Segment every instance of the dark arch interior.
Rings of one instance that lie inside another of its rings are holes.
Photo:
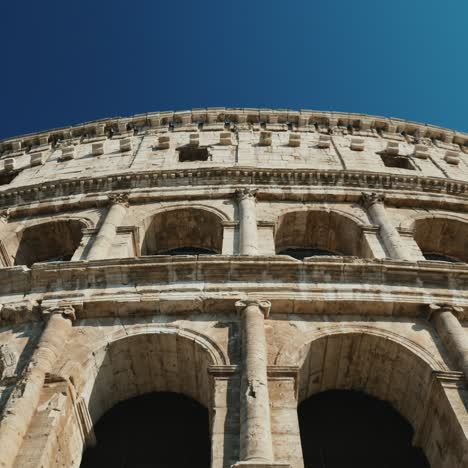
[[[39,262],[64,261],[70,260],[81,242],[83,225],[80,221],[73,220],[47,222],[29,227],[22,232],[15,258],[15,265],[25,265],[30,266],[34,263]]]
[[[276,253],[285,254],[301,259],[308,256],[325,255],[333,255],[367,257],[370,253],[369,247],[361,231],[361,227],[353,220],[337,212],[321,210],[312,210],[308,211],[296,211],[286,213],[279,217],[275,237],[275,247]]]
[[[359,392],[344,390],[331,390],[316,395],[302,402],[299,407],[299,420],[305,468],[431,468],[421,449],[411,446],[413,431],[411,425],[388,403]]]
[[[213,255],[217,253],[212,250],[203,248],[191,247],[179,247],[181,248],[168,249],[170,250],[158,252],[161,255],[170,255],[174,256],[183,255]]]
[[[136,397],[117,404],[102,417],[95,427],[97,443],[96,447],[87,449],[84,453],[81,468],[115,467],[124,468],[147,468],[151,467],[170,468],[210,468],[210,450],[209,419],[207,409],[192,399],[181,394],[161,392]]]
[[[440,217],[442,218],[425,218],[416,220],[414,226],[414,238],[424,255],[427,260],[435,260],[451,262],[468,262],[468,222]]]
[[[215,214],[204,209],[192,208],[180,208],[156,214],[151,219],[146,227],[141,249],[142,255],[168,254],[175,255],[179,249],[189,249],[193,251],[197,250],[196,254],[203,253],[221,253],[222,249],[223,235],[223,227],[221,219]]]
[[[279,255],[286,255],[290,256],[299,260],[303,260],[304,258],[316,256],[340,256],[341,254],[329,250],[316,248],[289,248],[279,252]]]
[[[423,256],[424,256],[426,260],[437,261],[443,261],[445,262],[456,263],[461,261],[455,258],[444,254],[433,252],[423,252]]]

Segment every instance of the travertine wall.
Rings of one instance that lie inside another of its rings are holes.
[[[188,112],[147,114],[127,119],[113,119],[1,141],[0,230],[0,467],[78,467],[85,447],[95,443],[93,426],[115,403],[153,390],[186,393],[210,411],[213,468],[226,468],[237,464],[304,467],[296,406],[309,396],[330,389],[356,389],[390,402],[414,427],[414,444],[422,448],[432,467],[455,468],[468,466],[468,287],[468,136],[436,127],[361,115],[243,109],[211,109]],[[328,250],[331,254],[298,259],[280,253],[291,248]],[[179,162],[179,151],[200,151],[208,151],[208,160]],[[203,249],[199,255],[169,255],[173,249]],[[445,255],[442,261],[426,260],[430,254]]]

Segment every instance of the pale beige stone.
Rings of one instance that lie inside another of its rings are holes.
[[[465,468],[468,458],[468,311],[468,135],[421,124],[357,114],[220,108],[144,114],[123,119],[110,119],[0,141],[0,154],[5,163],[0,194],[0,462],[1,468],[79,468],[83,451],[95,443],[93,428],[103,414],[119,402],[152,391],[182,392],[207,408],[211,419],[211,467],[304,467],[297,409],[302,400],[328,389],[358,390],[389,402],[415,429],[413,444],[422,448],[432,467]],[[277,254],[288,248],[325,249],[334,255],[298,259]],[[179,162],[179,149],[188,145],[208,149],[209,159]],[[388,154],[409,159],[415,168],[386,167],[381,156]],[[171,256],[166,253],[174,248],[205,248],[209,254]],[[446,255],[457,262],[425,260],[430,253]]]

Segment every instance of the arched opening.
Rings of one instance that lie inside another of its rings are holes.
[[[102,468],[103,466],[129,468],[152,467],[157,466],[167,468],[210,468],[210,443],[208,410],[196,401],[181,394],[164,392],[146,394],[119,403],[104,414],[95,427],[97,446],[85,450],[80,468]]]
[[[159,254],[164,255],[171,255],[175,256],[180,255],[212,255],[217,253],[209,249],[204,248],[188,247],[180,247],[182,248],[177,248],[166,250],[168,251],[163,251],[159,252]]]
[[[312,210],[308,211],[298,211],[286,213],[279,218],[275,238],[275,248],[277,254],[289,255],[300,260],[306,257],[328,255],[365,257],[369,249],[367,245],[360,226],[352,219],[337,212],[321,210]]]
[[[414,226],[414,237],[416,242],[427,260],[432,260],[450,262],[468,262],[468,222],[447,218],[423,218],[415,221]]]
[[[462,466],[462,460],[466,445],[466,438],[462,430],[456,431],[445,422],[455,417],[453,408],[443,389],[434,379],[433,369],[444,369],[443,365],[431,357],[416,343],[408,341],[400,342],[393,338],[391,333],[340,330],[326,335],[322,334],[305,343],[296,353],[295,361],[299,364],[298,402],[306,402],[309,398],[329,391],[342,390],[359,392],[386,402],[409,423],[414,434],[411,440],[414,447],[421,448],[431,467],[441,467]],[[391,467],[383,462],[379,465],[356,465],[356,466]],[[344,450],[337,442],[334,451]],[[361,422],[359,417],[355,422],[357,431]],[[366,441],[359,439],[355,443],[366,445]],[[336,401],[330,406],[342,404]],[[334,410],[330,408],[330,419]],[[355,466],[350,463],[342,466]]]
[[[412,446],[413,428],[389,403],[359,392],[347,390],[331,390],[314,395],[301,403],[298,410],[301,439],[305,468],[346,468],[350,467],[371,468],[431,468],[421,449]]]
[[[157,254],[178,255],[217,254],[222,252],[223,228],[221,217],[208,210],[193,208],[181,208],[159,213],[146,221],[145,232],[141,249],[142,255],[153,255]]]
[[[281,255],[287,255],[297,259],[301,260],[308,257],[317,256],[339,256],[342,254],[335,252],[329,250],[316,248],[287,248],[278,253]]]
[[[426,260],[435,261],[440,261],[452,263],[457,263],[461,261],[453,257],[443,254],[431,252],[424,252],[423,250],[423,255]]]
[[[72,258],[81,241],[82,235],[83,223],[77,220],[58,220],[43,223],[28,227],[19,234],[19,242],[15,257],[15,265],[25,265],[30,266],[37,262],[68,261]]]
[[[149,404],[147,424],[156,427],[159,416],[154,417],[155,411],[164,413],[165,408],[186,407],[185,417],[188,418],[187,408],[192,408],[205,416],[192,418],[193,424],[201,434],[207,435],[206,412],[211,411],[214,391],[208,368],[213,365],[219,365],[227,362],[227,358],[219,347],[207,337],[198,333],[172,326],[157,326],[146,324],[138,328],[118,330],[93,345],[92,353],[88,347],[82,349],[73,363],[63,358],[64,374],[70,372],[80,408],[85,408],[86,415],[82,427],[95,429],[98,446],[108,438],[98,427],[109,427],[106,416],[115,413],[117,418],[125,417],[127,405],[137,411],[145,411],[145,403]],[[69,460],[80,463],[88,438],[80,436],[75,416],[70,413],[69,418],[70,423],[57,428],[54,437],[60,444],[60,460],[66,467]],[[162,460],[157,460],[148,465],[103,464],[99,466],[166,466]],[[124,437],[133,438],[133,433],[139,429],[131,424],[124,427]],[[148,446],[152,453],[156,451],[157,438],[153,437],[153,446]],[[209,437],[207,450],[214,450]],[[124,416],[118,416],[122,407]],[[210,412],[210,420],[216,416]],[[179,448],[182,440],[179,436]],[[204,448],[207,442],[203,439]]]

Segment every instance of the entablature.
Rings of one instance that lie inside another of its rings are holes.
[[[21,266],[0,269],[0,290],[5,311],[26,299],[31,303],[53,304],[65,301],[83,305],[76,308],[78,317],[86,317],[141,314],[234,311],[236,301],[246,296],[262,298],[266,297],[273,303],[273,313],[314,313],[418,315],[421,304],[448,302],[468,308],[468,265],[424,261],[416,262],[330,257],[310,258],[302,262],[286,256],[267,257],[221,256],[202,256],[152,256],[128,259],[50,263],[37,263],[30,269]]]
[[[320,201],[358,201],[362,190],[385,191],[387,205],[399,206],[419,206],[425,208],[434,207],[461,210],[466,210],[468,198],[468,182],[448,179],[357,171],[313,170],[289,170],[261,169],[249,167],[229,168],[202,168],[196,171],[186,170],[148,171],[101,177],[64,180],[0,191],[0,205],[12,217],[60,210],[77,209],[107,205],[109,192],[125,192],[132,203],[166,200],[188,200],[203,198],[222,198],[234,192],[238,186],[254,185],[258,188],[257,198],[261,200]]]

